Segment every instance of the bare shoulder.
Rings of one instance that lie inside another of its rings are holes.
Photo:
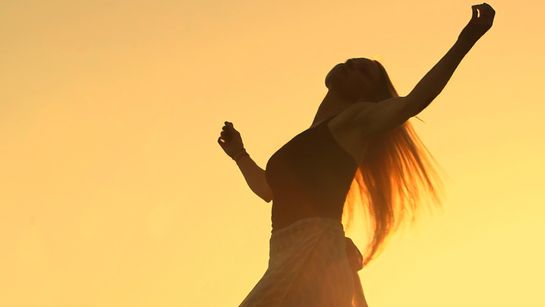
[[[342,111],[327,123],[328,128],[340,147],[346,151],[359,166],[364,157],[367,147],[368,141],[363,138],[361,131],[356,123],[361,116],[361,113],[364,112],[372,107],[373,102],[359,102]]]
[[[328,127],[338,144],[359,164],[363,159],[368,146],[371,135],[401,124],[410,117],[402,108],[405,101],[403,97],[393,97],[379,102],[368,102],[364,101],[355,103],[341,112],[327,123]]]

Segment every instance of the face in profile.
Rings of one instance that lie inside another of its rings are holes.
[[[340,96],[349,101],[361,101],[372,98],[380,83],[382,71],[380,69],[377,62],[366,58],[354,58],[346,61],[346,62],[338,64],[329,72],[326,78],[326,85],[328,89],[337,92]]]

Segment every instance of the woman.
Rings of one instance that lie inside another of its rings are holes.
[[[426,190],[439,203],[436,192],[439,181],[434,175],[425,147],[418,139],[408,120],[426,108],[443,89],[461,60],[471,48],[491,27],[495,12],[489,4],[473,5],[471,19],[447,54],[430,70],[407,96],[402,97],[397,94],[383,66],[377,61],[363,58],[351,59],[334,67],[326,76],[325,83],[328,91],[317,112],[311,127],[295,136],[271,156],[264,170],[257,166],[245,150],[239,133],[230,122],[225,122],[218,143],[231,158],[235,160],[251,189],[266,202],[272,201],[272,227],[268,269],[240,305],[244,307],[279,306],[307,307],[324,306],[332,307],[367,306],[357,271],[370,262],[382,248],[389,234],[396,230],[406,213],[414,214],[421,205],[420,190]],[[370,225],[373,235],[363,257],[350,239],[344,236],[343,214],[352,213],[354,188],[358,190],[371,218]]]

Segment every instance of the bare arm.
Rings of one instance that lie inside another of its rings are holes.
[[[463,58],[469,51],[475,43],[465,41],[458,39],[455,43],[433,68],[424,76],[416,86],[406,97],[406,112],[412,116],[416,115],[424,109],[438,96],[452,76],[455,70]]]
[[[235,160],[245,179],[250,188],[254,193],[267,202],[272,201],[272,192],[266,180],[265,171],[256,164],[246,152],[240,133],[235,129],[232,123],[226,121],[220,136],[217,141],[228,156]]]
[[[368,136],[375,135],[382,132],[387,131],[404,123],[405,121],[419,113],[429,105],[442,90],[448,82],[454,71],[465,55],[470,50],[474,43],[467,43],[459,39],[456,42],[435,66],[430,70],[407,96],[392,97],[376,103],[364,102],[359,102],[352,107],[357,115],[355,118],[356,126],[362,130],[362,135]]]
[[[266,180],[265,174],[265,170],[261,168],[247,155],[240,158],[236,162],[250,188],[254,193],[267,202],[270,202],[272,199],[272,192]]]
[[[480,38],[491,28],[495,14],[495,10],[489,5],[485,3],[472,6],[472,17],[467,26],[463,29],[455,43],[433,68],[427,73],[410,93],[404,97],[393,97],[377,103],[364,102],[356,103],[351,107],[349,112],[355,114],[355,126],[361,129],[363,134],[370,135],[385,131],[398,126],[403,123],[411,117],[416,115],[428,106],[439,94],[446,85],[457,67],[463,58]]]
[[[457,40],[442,59],[430,70],[407,96],[407,111],[409,114],[416,115],[429,105],[434,98],[438,96],[448,81],[463,58],[473,46],[492,26],[495,14],[495,10],[486,2],[481,4],[472,6],[472,16],[469,22],[459,35]]]

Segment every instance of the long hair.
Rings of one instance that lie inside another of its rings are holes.
[[[377,135],[370,139],[367,151],[355,174],[346,198],[343,211],[343,223],[346,229],[350,228],[354,215],[354,208],[358,202],[367,210],[369,218],[367,224],[371,234],[368,244],[363,254],[362,265],[366,265],[382,252],[387,241],[390,237],[409,216],[413,223],[419,210],[424,206],[423,195],[431,196],[433,204],[441,207],[441,200],[438,194],[442,194],[443,186],[442,182],[433,166],[434,158],[416,134],[410,121],[408,120],[401,125]],[[378,61],[374,60],[381,70],[381,82],[371,97],[376,102],[393,97],[399,97],[385,69]]]

